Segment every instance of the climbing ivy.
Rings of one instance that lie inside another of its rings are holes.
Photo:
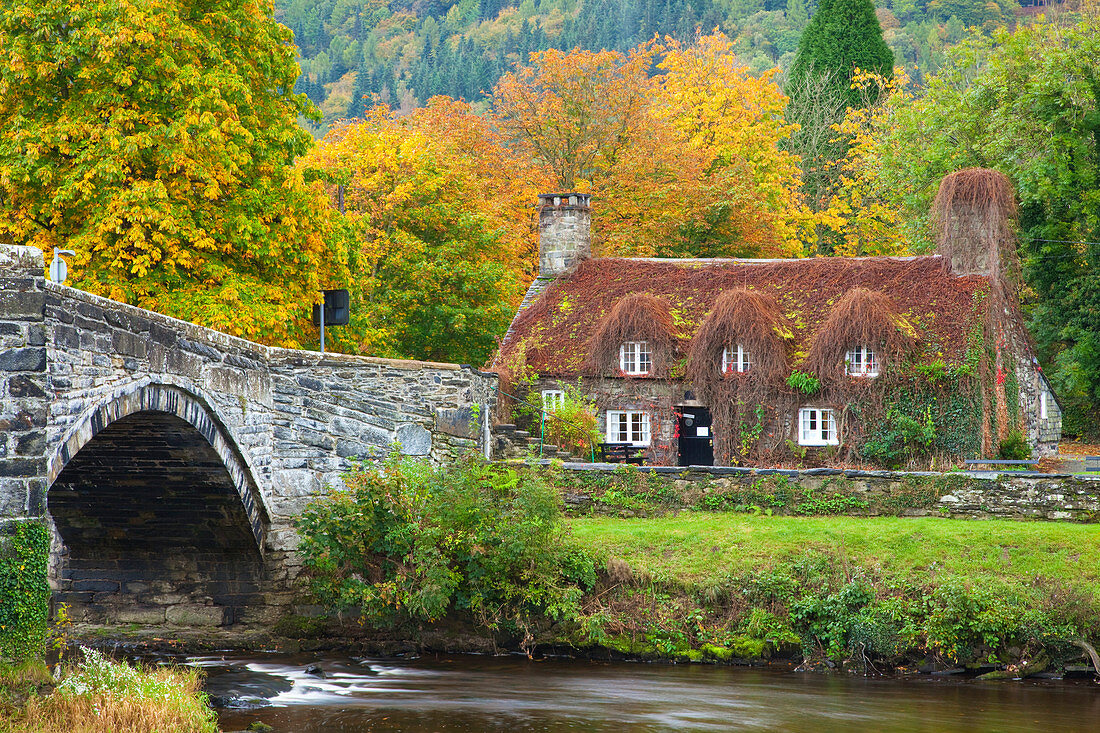
[[[865,439],[858,449],[859,456],[883,465],[897,467],[918,456],[937,455],[976,457],[980,451],[982,410],[978,388],[969,380],[960,379],[949,389],[941,389],[931,380],[924,386],[916,380],[900,389],[893,390],[884,398],[885,418],[875,422],[868,420]],[[859,414],[859,405],[852,411]]]
[[[50,592],[47,570],[49,547],[49,533],[41,522],[19,522],[9,538],[0,537],[0,658],[19,660],[39,656],[43,653],[47,629]]]

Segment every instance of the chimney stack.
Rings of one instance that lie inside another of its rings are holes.
[[[936,227],[938,252],[946,258],[951,273],[958,276],[981,275],[997,279],[1014,274],[1016,259],[1014,225],[1016,214],[1015,194],[1011,183],[1005,175],[995,170],[971,168],[951,173],[942,179],[933,207],[933,217]]]
[[[557,277],[564,274],[581,261],[591,257],[591,220],[590,195],[578,193],[539,194],[539,276],[545,278]]]

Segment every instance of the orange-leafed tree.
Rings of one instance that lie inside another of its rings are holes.
[[[646,43],[629,52],[549,51],[532,54],[530,64],[504,76],[493,92],[493,107],[500,129],[518,148],[546,167],[557,188],[590,192],[598,212],[594,222],[594,245],[604,255],[677,256],[769,256],[798,254],[791,223],[797,192],[797,161],[777,147],[790,130],[780,119],[785,99],[769,75],[756,79],[737,63],[726,38],[714,35],[686,48],[673,41]],[[706,98],[722,90],[724,106],[707,105]]]
[[[730,39],[719,33],[699,38],[689,47],[673,39],[666,39],[666,48],[658,67],[662,73],[651,109],[652,117],[669,123],[686,141],[689,148],[707,159],[713,185],[725,194],[719,198],[729,203],[725,235],[739,240],[743,254],[794,255],[801,249],[795,238],[793,215],[799,205],[799,159],[780,147],[796,128],[783,119],[787,99],[774,81],[777,69],[756,77],[736,57]]]

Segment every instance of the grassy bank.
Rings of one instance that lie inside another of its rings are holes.
[[[1100,527],[1094,525],[998,520],[978,521],[935,518],[855,517],[792,517],[721,513],[688,513],[647,519],[575,518],[567,521],[578,541],[601,559],[617,558],[657,580],[709,584],[815,551],[834,556],[841,563],[920,584],[951,576],[964,577],[975,583],[1010,579],[1022,583],[1040,577],[1072,583],[1096,592],[1100,587]]]
[[[1039,672],[1081,658],[1087,643],[1100,635],[1100,555],[1095,526],[1041,522],[965,521],[934,518],[799,517],[689,512],[650,519],[578,518],[567,520],[577,541],[605,568],[601,587],[587,597],[585,631],[603,645],[630,654],[696,660],[765,657],[778,653],[815,662],[881,670],[922,663],[1008,666],[1010,674]]]
[[[0,730],[4,733],[26,732],[45,733],[104,733],[120,731],[136,731],[186,733],[217,733],[216,717],[201,690],[201,679],[198,671],[169,668],[140,669],[125,663],[113,661],[93,650],[85,649],[83,661],[64,667],[58,679],[54,679],[40,662],[29,662],[0,671]]]

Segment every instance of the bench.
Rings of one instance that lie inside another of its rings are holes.
[[[1100,456],[1084,456],[1085,464],[1085,472],[1100,472]]]
[[[617,443],[600,443],[599,445],[602,461],[612,463],[627,463],[641,465],[644,461],[646,448],[641,446],[635,446],[631,444]]]
[[[992,459],[967,459],[963,462],[968,466],[983,464],[994,465],[1011,465],[1034,466],[1039,464],[1039,460],[1014,460]]]

